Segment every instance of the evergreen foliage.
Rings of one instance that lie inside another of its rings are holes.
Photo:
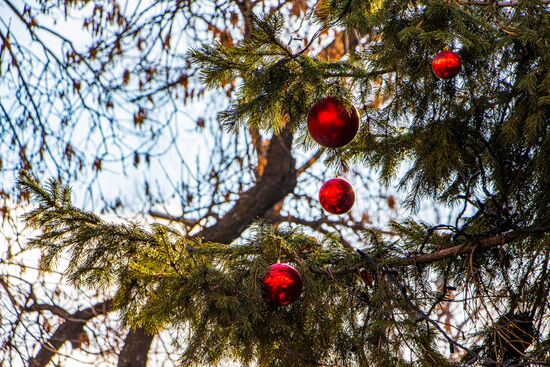
[[[156,332],[169,326],[178,329],[183,350],[182,366],[220,365],[225,358],[262,366],[332,365],[343,366],[451,366],[436,343],[441,340],[465,352],[464,365],[519,365],[529,360],[549,362],[548,336],[539,332],[548,329],[550,226],[550,8],[541,0],[520,0],[507,7],[493,1],[481,6],[473,1],[327,0],[319,3],[316,13],[321,27],[339,26],[372,39],[367,48],[335,63],[307,54],[307,48],[294,49],[282,36],[286,24],[277,14],[257,19],[251,37],[236,46],[207,45],[193,51],[193,58],[201,67],[205,85],[212,87],[236,78],[242,82],[233,104],[220,114],[220,120],[233,128],[243,124],[277,132],[289,124],[308,145],[305,123],[309,105],[328,94],[363,107],[362,133],[348,146],[328,153],[327,164],[344,165],[357,162],[379,169],[384,182],[399,178],[413,208],[424,197],[463,208],[456,222],[435,226],[410,219],[394,224],[390,238],[377,232],[365,233],[364,249],[360,253],[345,248],[330,236],[320,242],[297,230],[271,228],[268,223],[255,223],[252,237],[243,245],[207,243],[198,238],[186,237],[165,226],[155,225],[146,230],[136,223],[108,224],[95,215],[72,207],[69,190],[53,180],[43,189],[26,176],[20,184],[34,195],[39,207],[27,215],[27,220],[44,232],[30,243],[44,252],[44,266],[52,266],[62,253],[71,255],[67,275],[75,285],[117,288],[115,304],[127,324]],[[429,315],[452,287],[463,289],[467,297],[462,303],[470,306],[482,297],[486,313],[528,314],[533,334],[518,353],[503,350],[507,333],[499,334],[499,347],[491,336],[503,325],[501,321],[481,320],[489,341],[476,346],[468,340],[452,341]],[[296,303],[284,308],[272,308],[262,298],[259,281],[269,265],[278,261],[293,263],[304,277],[304,294]],[[460,50],[464,68],[457,78],[445,82],[434,77],[429,64],[434,54],[447,47]],[[378,109],[369,103],[377,87],[389,97]],[[403,177],[395,177],[400,166],[410,167]],[[466,218],[467,208],[475,213]]]

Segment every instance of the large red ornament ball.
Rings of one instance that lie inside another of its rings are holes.
[[[262,280],[262,286],[265,298],[272,304],[276,306],[282,306],[287,305],[297,300],[301,294],[303,285],[300,273],[292,266],[282,263],[284,264],[274,264],[270,266],[267,273]]]
[[[432,69],[434,73],[438,78],[443,79],[450,79],[455,77],[461,70],[462,62],[460,56],[456,52],[450,51],[441,51],[433,58],[432,65]]]
[[[349,109],[334,97],[327,97],[316,102],[310,109],[308,117],[308,129],[311,136],[316,142],[323,146],[330,148],[338,148],[346,145],[353,140],[359,129],[359,115],[357,110],[353,106]]]
[[[352,208],[355,202],[355,191],[351,184],[346,180],[339,178],[335,178],[327,181],[323,184],[319,192],[319,200],[323,209],[332,214],[345,214]]]

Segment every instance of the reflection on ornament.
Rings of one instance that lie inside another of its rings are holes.
[[[267,274],[262,278],[262,286],[265,298],[272,304],[276,306],[282,306],[290,304],[299,298],[303,287],[301,275],[295,268],[287,264],[274,264],[269,267]]]
[[[460,72],[462,63],[460,56],[456,52],[450,51],[442,51],[437,54],[433,59],[432,64],[432,69],[434,73],[438,78],[443,79],[449,79],[453,78]]]
[[[328,97],[318,101],[311,107],[308,117],[308,129],[311,136],[316,142],[325,147],[332,148],[338,148],[346,145],[353,140],[359,129],[359,114],[355,107],[351,106],[349,109],[334,97]]]
[[[319,200],[323,209],[332,214],[345,214],[352,208],[355,202],[355,192],[351,184],[347,181],[341,178],[334,178],[336,179],[331,179],[324,183],[319,192]]]

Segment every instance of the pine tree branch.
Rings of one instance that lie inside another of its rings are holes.
[[[107,314],[110,310],[112,302],[111,300],[106,300],[88,308],[76,312],[70,315],[70,317],[56,329],[54,333],[46,342],[42,343],[41,348],[35,356],[29,360],[28,367],[43,367],[47,366],[65,342],[69,341],[76,340],[83,330],[86,322],[98,316]]]
[[[449,258],[453,258],[463,254],[475,252],[482,252],[526,237],[535,234],[543,234],[550,233],[550,227],[544,227],[514,231],[507,233],[497,235],[482,239],[478,239],[469,241],[464,244],[451,247],[430,253],[408,257],[397,257],[378,260],[380,265],[395,267],[402,267],[414,265],[424,265]],[[357,272],[363,267],[364,263],[359,263],[349,267],[333,270],[329,270],[312,267],[309,269],[314,273],[332,276],[336,276],[345,275]]]
[[[474,251],[483,251],[508,243],[525,236],[527,234],[520,232],[510,232],[512,233],[502,234],[483,239],[470,241],[462,245],[455,246],[430,253],[402,258],[396,258],[388,259],[383,261],[385,265],[399,267],[403,266],[429,264],[441,260],[458,256],[462,254],[470,253]]]
[[[240,235],[254,220],[263,216],[268,210],[294,190],[296,183],[296,175],[295,162],[291,152],[293,135],[289,127],[283,129],[281,133],[272,138],[267,155],[267,163],[263,175],[255,186],[243,193],[231,209],[216,223],[200,232],[196,237],[201,237],[207,242],[230,243]],[[139,327],[128,333],[125,339],[124,346],[119,356],[117,367],[145,367],[147,362],[147,355],[154,337],[147,334],[143,328]]]
[[[320,28],[316,32],[310,39],[304,48],[292,56],[295,58],[305,53],[311,47],[315,40],[317,40],[326,30],[335,25],[340,21],[341,21],[346,14],[349,10],[352,4],[352,0],[347,0],[343,10],[340,13],[334,20]]]
[[[39,239],[37,243],[43,240],[45,245],[54,246],[53,252],[81,243],[73,238],[79,238],[87,241],[100,240],[104,232],[114,232],[116,238],[126,238],[153,250],[164,242],[156,239],[155,234],[159,236],[168,231],[162,227],[154,227],[153,234],[133,226],[115,226],[99,221],[97,216],[63,205],[59,205],[59,201],[68,202],[67,195],[61,195],[60,185],[52,182],[48,190],[42,190],[44,199],[49,205],[35,212],[37,223],[43,223],[46,229],[54,225],[56,229],[44,232],[45,239]],[[425,264],[461,255],[480,252],[534,235],[541,235],[550,232],[550,226],[512,231],[483,238],[477,238],[455,246],[430,253],[404,258],[375,259],[368,263],[363,261],[344,269],[331,270],[309,267],[315,273],[330,276],[344,275],[357,272],[362,268],[379,269],[383,273],[395,272],[396,267]],[[128,367],[146,366],[147,353],[154,337],[146,334],[142,328],[128,333],[127,343],[119,360],[119,366]],[[279,180],[281,175],[280,164],[281,154],[286,154],[293,163],[290,147],[292,143],[292,135],[289,130],[287,139],[276,139],[269,146],[279,152],[269,169],[277,173]],[[248,210],[245,214],[250,215],[249,211],[253,205],[263,205],[264,200],[258,200],[259,195],[272,194],[271,190],[254,191],[256,196],[241,196],[241,205]],[[287,251],[283,246],[280,250],[284,252],[287,257],[305,266],[308,266],[300,257],[300,252]],[[57,344],[45,344],[53,354],[63,345],[63,341],[57,340]],[[231,221],[234,225],[236,220],[247,220],[251,217],[225,216],[219,223],[224,220]],[[83,324],[78,327],[73,325],[67,333],[71,333],[76,329],[81,331],[86,319],[82,321],[65,321],[74,324]],[[294,186],[296,172],[293,164],[289,164],[287,168],[294,179]],[[211,237],[218,235],[223,237],[228,234],[222,228],[220,232],[215,232]],[[278,187],[276,179],[269,179],[267,186],[274,184]],[[205,262],[214,261],[214,258],[206,257]],[[94,242],[80,245],[83,249]],[[220,248],[233,251],[228,245]],[[214,242],[204,236],[207,242]],[[241,233],[233,232],[237,237]],[[40,197],[35,191],[34,196]],[[281,193],[282,197],[289,194]],[[266,200],[272,199],[269,195]]]
[[[390,266],[395,266],[399,267],[403,266],[429,264],[441,260],[476,251],[485,251],[514,241],[535,234],[544,234],[550,232],[550,227],[541,227],[514,231],[485,238],[468,241],[467,243],[444,249],[431,253],[402,258],[396,258],[385,260],[383,264]]]

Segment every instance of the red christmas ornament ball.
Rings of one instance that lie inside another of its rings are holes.
[[[276,306],[285,306],[297,300],[301,294],[303,285],[300,273],[292,266],[282,263],[284,264],[274,264],[270,266],[267,273],[262,280],[262,285],[264,296],[270,303]]]
[[[351,184],[346,180],[339,178],[335,178],[327,181],[323,184],[319,192],[319,200],[323,209],[332,214],[345,214],[352,208],[355,202],[355,192]]]
[[[455,77],[461,70],[462,62],[460,56],[456,52],[450,51],[441,51],[433,58],[432,65],[432,69],[435,75],[441,79],[450,79]]]
[[[308,129],[311,136],[316,142],[325,147],[332,148],[338,148],[346,145],[353,140],[359,129],[359,115],[357,110],[353,106],[349,109],[334,97],[327,97],[316,102],[310,109],[308,117]]]

